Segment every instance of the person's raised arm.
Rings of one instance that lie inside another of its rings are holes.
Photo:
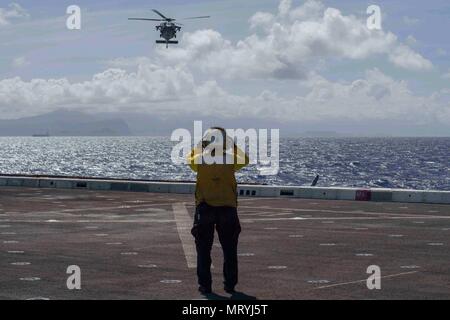
[[[234,167],[235,171],[237,171],[248,165],[250,161],[249,160],[249,156],[235,144],[234,145]]]
[[[202,145],[201,143],[191,150],[191,151],[188,155],[187,159],[190,167],[194,172],[197,172],[198,170],[198,165],[199,161],[198,158],[202,156],[203,150]]]

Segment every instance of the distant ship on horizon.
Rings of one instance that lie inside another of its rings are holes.
[[[33,134],[32,137],[49,137],[50,135],[48,130],[47,129],[46,133],[41,133]]]

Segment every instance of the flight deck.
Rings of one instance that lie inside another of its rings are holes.
[[[231,296],[222,290],[222,257],[217,237],[213,247],[213,299],[248,298],[255,299],[450,299],[450,293],[450,206],[445,204],[433,204],[304,199],[279,197],[265,198],[239,197],[239,213],[242,229],[239,246],[239,295]],[[194,209],[193,194],[156,193],[16,187],[2,186],[0,192],[0,299],[205,299],[197,291],[195,267],[196,260],[194,243],[190,231]],[[67,286],[67,267],[77,265],[81,272],[81,290],[69,290]],[[379,266],[381,271],[381,289],[369,290],[366,283],[368,277],[367,268],[372,265]]]

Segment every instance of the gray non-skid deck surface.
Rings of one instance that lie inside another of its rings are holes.
[[[195,252],[190,232],[193,210],[193,196],[187,195],[109,192],[20,188],[0,188],[0,299],[198,299],[195,271]],[[450,205],[438,205],[333,201],[278,198],[240,198],[239,212],[243,231],[241,235],[239,248],[240,278],[238,290],[261,299],[450,299]],[[217,237],[213,251],[213,268],[214,288],[219,295],[228,297],[222,290],[221,267],[222,259]],[[366,270],[369,265],[378,265],[381,269],[381,290],[369,290],[366,286]],[[68,290],[66,285],[68,265],[78,265],[81,269],[81,290]]]

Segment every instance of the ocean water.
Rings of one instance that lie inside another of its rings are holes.
[[[288,138],[280,140],[280,170],[277,176],[261,176],[256,165],[251,165],[237,173],[237,181],[280,185],[309,185],[317,173],[321,176],[318,186],[377,187],[450,190],[450,138]],[[0,173],[82,176],[160,180],[195,180],[195,175],[186,165],[175,165],[170,160],[171,150],[175,143],[164,137],[1,137],[0,142]]]

